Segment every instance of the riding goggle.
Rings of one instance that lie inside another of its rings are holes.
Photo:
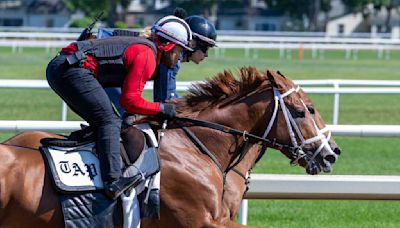
[[[209,48],[209,46],[205,44],[203,44],[200,42],[196,45],[195,50],[200,50],[204,53],[208,53],[207,52]]]

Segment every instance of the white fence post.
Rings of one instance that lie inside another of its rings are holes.
[[[62,121],[66,121],[67,119],[67,106],[65,102],[63,100],[62,103],[62,110],[61,119]]]
[[[249,53],[250,51],[248,47],[246,46],[245,45],[244,52],[244,57],[247,59],[249,57]]]
[[[339,84],[336,80],[334,83],[334,87],[336,91],[337,90],[334,95],[333,108],[333,113],[332,117],[333,119],[332,123],[333,125],[337,125],[338,124],[339,116],[339,106],[340,102],[339,97],[340,99],[339,90]]]
[[[314,44],[312,47],[312,58],[313,60],[317,58],[318,54],[318,51],[316,47],[315,46]]]
[[[247,199],[243,199],[240,206],[239,213],[239,224],[246,225],[247,225],[248,211],[248,201]]]

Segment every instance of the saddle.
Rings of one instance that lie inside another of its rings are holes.
[[[40,150],[46,162],[52,173],[55,186],[58,191],[66,193],[70,192],[93,191],[103,189],[103,185],[100,175],[100,167],[95,148],[95,139],[92,127],[85,127],[82,129],[71,133],[66,139],[50,138],[45,138],[41,140],[41,145]],[[121,132],[121,139],[120,152],[123,165],[122,169],[124,177],[130,177],[138,174],[142,174],[142,179],[144,180],[152,176],[158,172],[160,168],[160,164],[157,149],[158,145],[154,134],[148,124],[143,124],[139,125],[124,128]]]
[[[61,206],[63,213],[65,228],[80,227],[111,227],[124,224],[131,220],[133,214],[140,215],[136,220],[142,218],[159,218],[160,214],[159,185],[159,179],[160,161],[157,149],[158,143],[154,134],[148,124],[141,124],[124,128],[121,132],[121,158],[123,162],[123,177],[132,177],[142,175],[141,183],[121,196],[121,200],[111,200],[102,193],[103,185],[100,174],[100,167],[95,148],[94,133],[89,126],[73,133],[65,139],[47,138],[41,140],[42,145],[40,150],[50,171],[55,189],[59,191]],[[132,207],[133,202],[137,202],[138,206]]]

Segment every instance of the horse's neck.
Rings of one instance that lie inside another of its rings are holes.
[[[246,99],[239,103],[216,110],[207,112],[199,116],[199,118],[230,127],[242,131],[255,134],[261,136],[266,127],[268,120],[263,120],[261,119],[265,112],[265,110],[273,110],[272,95],[265,94],[265,96],[271,96],[261,99],[265,102],[259,102],[262,100],[258,98],[257,99],[250,97],[246,100]],[[237,157],[243,146],[245,138],[231,135],[214,130],[202,128],[200,129],[196,129],[196,134],[211,152],[213,152],[223,167],[225,168],[231,164]]]

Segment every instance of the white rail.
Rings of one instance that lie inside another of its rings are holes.
[[[328,85],[351,86],[374,86],[374,87],[378,86],[393,87],[400,86],[400,80],[357,80],[335,79],[328,79],[326,80],[294,80],[295,84],[303,86],[309,86],[313,85],[317,86]],[[46,80],[20,80],[10,79],[12,80],[4,79],[0,79],[0,88],[39,88],[37,89],[46,88],[50,88]],[[177,81],[177,88],[182,91],[186,89],[193,84],[197,83],[201,83],[203,81]],[[146,85],[146,89],[151,89],[153,85],[151,80]]]
[[[247,199],[317,199],[356,200],[400,200],[400,176],[356,175],[326,175],[312,176],[308,175],[256,174],[252,174],[251,178],[249,190],[242,202],[239,213],[239,224],[247,225],[248,207],[248,203]]]
[[[245,49],[245,55],[249,58],[249,49],[279,49],[282,51],[286,49],[297,49],[301,48],[313,50],[313,58],[317,55],[316,50],[337,49],[342,50],[346,50],[346,59],[352,55],[351,50],[378,50],[378,58],[382,58],[385,50],[387,58],[390,58],[390,50],[400,50],[400,39],[385,37],[330,37],[319,33],[312,36],[305,35],[301,33],[256,33],[249,31],[246,33],[234,33],[227,31],[220,31],[218,38],[218,46],[216,49],[216,55],[220,55],[220,49],[227,49],[232,48]],[[65,46],[76,39],[80,33],[75,30],[66,33],[64,29],[59,30],[64,32],[53,32],[40,30],[42,32],[22,31],[10,30],[0,32],[0,46],[12,47],[13,52],[21,51],[23,47],[43,47],[48,51],[52,48],[59,48]],[[358,58],[358,53],[354,53],[354,58]],[[284,57],[284,53],[280,53],[280,57]]]
[[[219,49],[279,49],[283,50],[288,49],[298,49],[300,48],[316,50],[344,50],[348,51],[353,50],[374,50],[381,51],[400,50],[400,44],[377,44],[373,43],[369,44],[349,44],[345,43],[341,44],[331,43],[326,44],[320,43],[283,43],[285,42],[277,43],[272,42],[270,43],[254,43],[232,42],[219,42],[216,50],[219,55]],[[13,52],[20,51],[22,47],[27,47],[46,48],[47,50],[51,48],[61,48],[66,46],[73,41],[69,40],[51,41],[45,40],[0,40],[0,46],[7,47],[12,47]]]
[[[400,200],[400,176],[352,175],[319,175],[315,176],[307,175],[289,175],[253,174],[251,177],[249,190],[245,197],[248,199],[354,199],[377,200]]]
[[[385,38],[381,37],[340,37],[318,36],[298,36],[301,34],[294,34],[287,36],[283,34],[274,35],[266,34],[253,34],[249,33],[243,34],[221,34],[218,35],[218,41],[222,43],[227,42],[254,43],[272,43],[270,42],[279,43],[322,43],[327,44],[331,43],[344,44],[400,44],[400,40],[388,37]],[[34,40],[32,39],[41,40],[75,40],[80,35],[80,31],[66,32],[24,31],[0,31],[0,38],[5,39],[27,39]]]
[[[42,121],[20,120],[0,120],[0,131],[15,132],[29,131],[36,130],[42,131],[63,132],[69,132],[80,129],[81,124],[89,125],[83,121]],[[396,137],[400,136],[400,125],[328,125],[328,127],[332,132],[333,135],[342,136],[359,136],[382,137]]]
[[[294,80],[295,83],[302,86],[315,86],[313,87],[303,87],[304,91],[308,93],[321,94],[333,94],[332,124],[339,124],[339,106],[340,94],[400,94],[400,80],[342,80],[338,79],[336,80]],[[49,88],[47,81],[43,80],[0,80],[0,88],[31,88],[42,89]],[[185,82],[177,82],[177,91],[186,91],[190,85],[197,82]],[[62,108],[61,119],[65,121],[67,118],[67,106],[63,101]],[[153,86],[153,82],[148,82],[145,87],[145,90],[151,90]],[[332,87],[320,87],[324,85],[329,85]],[[356,87],[348,87],[350,86],[358,86]]]
[[[71,132],[80,129],[81,124],[89,125],[83,121],[46,121],[14,120],[10,121],[4,120],[0,120],[0,131],[12,132],[35,131],[41,131],[64,132]]]

